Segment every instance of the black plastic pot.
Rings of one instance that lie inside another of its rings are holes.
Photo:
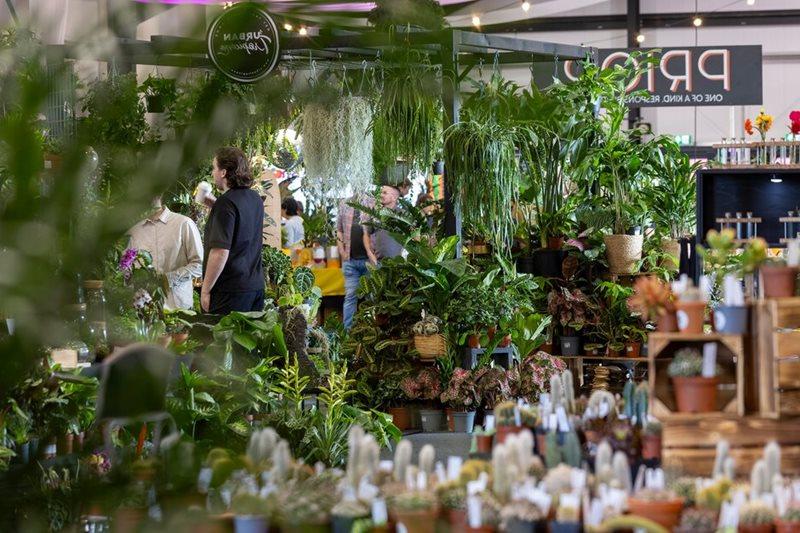
[[[580,351],[580,337],[574,336],[561,336],[560,339],[560,346],[561,350],[560,355],[565,356],[574,356],[579,355]]]
[[[506,529],[505,528],[506,533],[547,533],[547,520],[539,520],[534,522],[516,519],[517,518],[513,518],[508,521]]]
[[[354,517],[338,516],[334,515],[332,518],[332,529],[333,533],[350,533],[356,520],[360,519],[362,517]]]
[[[629,228],[626,232],[627,235],[642,235],[642,227],[640,226],[636,226]]]
[[[580,523],[576,522],[566,522],[550,521],[550,533],[580,533]]]
[[[533,274],[549,278],[559,278],[563,277],[562,268],[562,263],[568,252],[561,250],[555,250],[539,249],[534,251],[532,255],[533,263]]]
[[[517,257],[516,261],[518,273],[525,273],[530,274],[534,273],[534,260],[533,256],[529,255],[522,255]]]
[[[748,330],[748,308],[743,306],[719,306],[714,311],[714,327],[719,333],[730,334],[745,334]]]
[[[162,95],[157,94],[155,95],[149,95],[145,97],[147,112],[152,113],[160,113],[164,112],[165,107]]]

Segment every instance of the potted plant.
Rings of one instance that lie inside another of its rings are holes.
[[[778,298],[795,296],[797,282],[798,268],[786,265],[785,261],[779,260],[771,260],[766,262],[759,267],[759,277],[763,295],[766,298]]]
[[[775,523],[777,533],[796,533],[800,532],[800,507],[791,507],[784,512],[784,513]]]
[[[632,358],[639,358],[641,355],[641,350],[643,343],[645,343],[647,339],[647,330],[643,329],[639,324],[625,324],[623,327],[623,334],[625,341],[625,346],[624,348],[625,356]]]
[[[638,313],[645,321],[655,322],[658,332],[673,332],[678,330],[675,305],[675,297],[668,283],[654,276],[644,276],[636,279],[634,286],[634,293],[628,300],[628,306],[634,313]]]
[[[409,533],[435,533],[436,520],[438,513],[438,505],[435,496],[429,492],[415,491],[400,494],[392,499],[390,508],[396,524],[402,524]]]
[[[630,313],[627,302],[632,294],[632,289],[609,281],[605,281],[597,283],[597,288],[600,295],[600,308],[596,325],[597,335],[606,343],[606,354],[610,357],[623,357],[625,348],[625,336],[626,326],[635,325],[639,320]]]
[[[437,488],[437,492],[440,504],[448,524],[454,531],[462,531],[467,527],[466,508],[466,500],[467,496],[465,487],[457,482],[441,483]]]
[[[579,289],[570,290],[564,287],[551,291],[548,295],[548,312],[561,324],[563,333],[560,340],[561,348],[561,355],[568,355],[573,356],[580,354],[580,338],[575,334],[588,324],[593,324],[597,322],[595,304]]]
[[[704,333],[705,313],[707,303],[704,299],[699,289],[693,286],[689,286],[685,291],[678,295],[678,299],[676,303],[678,328],[681,333],[694,334],[696,335]]]
[[[447,387],[440,396],[441,401],[452,408],[453,426],[453,431],[460,433],[471,433],[474,425],[475,412],[480,403],[480,398],[472,371],[461,368],[455,368]]]
[[[658,420],[650,419],[644,425],[641,435],[641,449],[642,459],[646,461],[655,460],[660,460],[662,452],[662,425]]]
[[[516,403],[512,401],[507,401],[497,405],[495,408],[496,442],[500,444],[504,443],[508,435],[518,433],[524,429],[519,419],[518,408]]]
[[[414,335],[414,346],[419,355],[421,360],[432,360],[437,358],[446,356],[447,352],[446,340],[445,336],[441,334],[442,324],[441,318],[428,314],[423,310],[422,315],[422,319],[414,324],[411,331]]]
[[[191,310],[180,309],[170,310],[164,310],[164,321],[167,334],[171,336],[172,344],[177,345],[182,344],[188,340],[189,334],[192,324],[182,317],[189,317],[196,316],[195,312]]]
[[[760,501],[751,501],[742,506],[739,511],[738,533],[771,533],[774,528],[775,521],[777,517],[774,508]]]
[[[371,395],[371,401],[375,404],[382,407],[385,412],[391,416],[393,424],[402,432],[415,427],[416,423],[412,409],[409,403],[419,399],[420,390],[409,376],[399,379],[407,370],[403,368],[398,368],[383,376],[376,384]]]
[[[484,367],[474,371],[474,378],[476,385],[478,396],[481,398],[484,416],[492,415],[495,406],[502,402],[510,399],[511,395],[511,391],[506,370],[500,367]]]
[[[535,353],[544,344],[547,339],[545,334],[551,322],[552,318],[548,315],[539,314],[532,311],[524,310],[519,311],[501,318],[501,324],[505,331],[510,331],[512,345],[518,354],[520,358],[524,358]]]
[[[492,450],[492,443],[496,430],[495,428],[483,430],[482,426],[476,426],[473,432],[473,445],[474,453],[485,454],[490,454]]]
[[[271,512],[268,501],[256,495],[247,493],[238,493],[231,499],[231,509],[234,514],[233,520],[235,533],[261,533],[268,530],[269,526],[269,519]]]
[[[671,491],[662,489],[660,490],[644,488],[628,498],[628,507],[630,514],[650,519],[671,531],[678,525],[684,505],[684,500]]]
[[[528,500],[515,500],[502,507],[500,515],[501,519],[501,529],[508,533],[528,533],[537,531],[541,532],[546,530],[545,517],[541,509],[535,504]]]
[[[586,343],[583,347],[585,357],[597,357],[601,355],[601,351],[604,347],[598,343]]]
[[[714,533],[717,529],[717,517],[715,512],[704,509],[691,508],[685,510],[682,515],[680,523],[678,527],[675,531],[678,533]]]
[[[442,409],[433,407],[432,402],[438,401],[441,391],[440,375],[438,371],[435,367],[424,367],[414,376],[408,376],[401,382],[400,386],[407,398],[411,400],[419,400],[426,403],[425,408],[420,410],[421,423],[423,432],[436,432],[442,430],[444,418],[444,413]]]
[[[353,525],[358,519],[367,518],[370,514],[370,509],[366,504],[356,499],[344,499],[333,507],[331,512],[332,516],[332,525],[333,533],[351,533]]]
[[[166,78],[154,75],[149,75],[139,87],[138,91],[144,94],[146,106],[149,113],[163,113],[167,103],[172,103],[177,97],[176,81],[174,79]]]
[[[674,387],[677,406],[679,412],[701,413],[715,411],[717,407],[717,388],[719,384],[718,374],[712,377],[706,377],[702,376],[703,366],[703,358],[699,350],[695,348],[684,348],[677,351],[667,370]]]

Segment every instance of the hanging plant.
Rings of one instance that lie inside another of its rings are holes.
[[[138,88],[139,92],[144,94],[146,104],[148,113],[163,113],[167,102],[173,101],[177,96],[177,89],[175,79],[166,78],[156,75],[150,75]]]
[[[373,136],[369,126],[372,116],[372,109],[368,99],[360,96],[343,96],[331,101],[313,101],[306,104],[301,115],[301,126],[304,163],[309,186],[325,192],[335,191],[341,194],[351,187],[353,191],[363,191],[369,188],[373,174]]]
[[[442,119],[441,91],[437,73],[424,54],[412,49],[406,50],[389,58],[383,74],[384,81],[371,127],[375,137],[375,167],[382,170],[393,164],[397,159],[402,159],[414,169],[424,171],[430,167],[440,138]]]
[[[430,30],[442,30],[446,24],[443,8],[436,0],[377,0],[374,9],[369,13],[367,19],[369,23],[380,29],[385,29],[400,25],[409,25]]]

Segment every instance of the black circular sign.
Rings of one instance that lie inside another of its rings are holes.
[[[208,54],[215,66],[224,74],[234,80],[245,83],[257,81],[271,72],[277,63],[280,55],[279,33],[276,24],[266,10],[254,3],[239,3],[227,9],[212,22],[207,34]]]

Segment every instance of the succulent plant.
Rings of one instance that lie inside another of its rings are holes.
[[[511,486],[514,480],[511,478],[508,466],[510,458],[510,452],[504,443],[494,447],[492,452],[493,492],[496,498],[501,502],[507,501],[511,493]]]
[[[541,520],[544,516],[540,508],[532,502],[528,500],[516,500],[502,507],[500,514],[501,524],[501,530],[509,530],[510,523],[514,521],[533,522]]]
[[[765,525],[773,523],[776,518],[776,512],[774,508],[759,501],[751,501],[742,506],[739,513],[739,525],[752,526]]]
[[[784,513],[781,517],[781,522],[792,523],[796,523],[800,522],[800,507],[789,507]]]
[[[766,462],[762,459],[760,459],[755,462],[751,471],[750,484],[752,494],[759,496],[770,491],[766,473],[767,471]]]
[[[364,503],[355,499],[346,499],[339,502],[332,508],[331,513],[334,516],[353,518],[367,517],[370,513],[369,507]]]
[[[394,458],[393,473],[394,481],[400,483],[405,483],[406,479],[406,472],[411,462],[413,448],[411,442],[404,439],[399,442],[396,448]]]
[[[422,448],[419,454],[419,469],[427,475],[429,476],[433,474],[435,459],[435,448],[429,444],[425,444]]]
[[[711,511],[703,509],[688,509],[683,512],[679,526],[676,531],[683,533],[713,533],[716,529],[716,514]]]
[[[463,463],[459,476],[459,483],[465,486],[470,481],[474,481],[479,478],[481,473],[489,473],[491,466],[489,462],[480,460],[470,459]]]
[[[728,500],[733,486],[732,482],[728,477],[723,477],[718,479],[712,484],[696,492],[695,500],[698,507],[711,510],[717,512],[721,509],[722,503]]]
[[[520,419],[522,425],[529,428],[533,428],[537,426],[539,420],[538,411],[534,407],[528,406],[519,407]]]
[[[594,390],[590,396],[589,401],[587,406],[587,410],[591,410],[596,413],[600,413],[600,404],[606,403],[609,407],[609,413],[614,412],[616,405],[616,399],[612,393],[604,390]]]
[[[676,352],[673,359],[668,366],[667,372],[670,377],[696,377],[702,375],[703,365],[703,358],[701,352],[696,348],[682,348]]]
[[[433,315],[427,314],[423,309],[421,320],[415,323],[412,328],[412,332],[416,335],[434,335],[440,333],[440,330],[442,323],[441,319]]]
[[[254,431],[251,435],[247,450],[247,455],[254,466],[258,467],[270,462],[273,451],[280,439],[276,431],[270,427],[265,429]]]
[[[682,498],[687,506],[692,506],[695,504],[697,488],[697,484],[695,479],[690,477],[680,477],[673,482],[670,487],[671,489],[677,496]]]
[[[630,494],[632,488],[630,468],[627,456],[622,452],[619,451],[614,454],[612,461],[612,466],[614,485],[618,488]]]
[[[562,405],[565,400],[565,394],[562,380],[560,375],[557,374],[553,374],[550,379],[550,388],[551,402],[553,406]],[[566,410],[568,408],[565,406]]]
[[[774,485],[781,480],[781,450],[780,446],[777,442],[773,441],[767,444],[764,449],[765,475],[765,479],[767,486],[768,492],[771,492]]]
[[[495,407],[494,411],[496,423],[499,426],[512,426],[516,425],[516,418],[515,413],[518,405],[512,401],[507,401],[499,404]]]
[[[397,511],[403,512],[424,511],[436,508],[436,498],[432,493],[424,491],[414,491],[401,494],[391,499],[391,507]]]
[[[718,441],[716,447],[715,461],[712,476],[716,479],[724,476],[725,474],[724,470],[725,460],[729,457],[730,445],[728,441],[724,439]]]
[[[462,510],[466,509],[466,501],[467,495],[465,487],[456,485],[453,485],[437,491],[439,497],[439,501],[443,507],[447,509]]]
[[[660,421],[654,419],[650,419],[644,426],[643,431],[644,435],[651,436],[661,436],[663,429],[663,427]]]
[[[561,464],[549,470],[543,480],[544,486],[548,494],[553,495],[557,495],[567,493],[572,490],[572,468],[564,464]]]
[[[271,510],[267,500],[256,495],[245,493],[238,493],[231,499],[231,508],[234,513],[240,516],[263,516],[267,517],[271,515]]]

